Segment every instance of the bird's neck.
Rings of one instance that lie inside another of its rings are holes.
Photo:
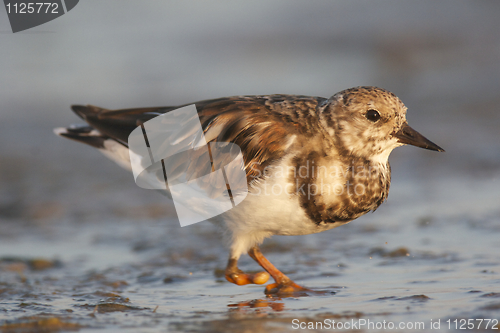
[[[372,164],[377,165],[379,164],[384,166],[388,164],[388,160],[389,156],[392,151],[392,149],[387,149],[381,152],[381,153],[370,156],[369,159]]]

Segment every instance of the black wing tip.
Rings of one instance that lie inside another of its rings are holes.
[[[88,106],[80,105],[71,105],[71,108],[75,114],[77,114],[80,118],[85,119],[87,114],[88,114]]]
[[[104,109],[91,105],[71,105],[71,109],[81,118],[85,120],[87,119],[87,117],[95,115],[102,111]]]
[[[88,105],[84,105],[75,104],[71,105],[71,109],[76,112],[77,112],[81,109],[89,108],[88,107]]]

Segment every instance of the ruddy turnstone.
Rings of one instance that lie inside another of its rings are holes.
[[[270,274],[276,282],[266,286],[266,294],[291,294],[307,290],[295,283],[270,263],[263,255],[258,246],[264,239],[274,235],[303,235],[325,231],[347,223],[377,208],[387,198],[390,184],[389,155],[394,148],[407,144],[437,151],[445,151],[411,128],[406,121],[406,107],[396,95],[381,88],[367,86],[347,89],[328,98],[294,95],[237,96],[202,101],[195,103],[204,134],[208,142],[230,142],[240,146],[243,156],[249,194],[240,205],[210,220],[223,227],[230,244],[230,253],[225,275],[227,280],[238,285],[267,283]],[[56,134],[94,146],[123,166],[130,168],[127,140],[131,132],[142,123],[179,107],[160,107],[117,110],[107,110],[99,107],[74,105],[72,110],[90,125],[55,129]],[[244,273],[237,266],[238,259],[246,252],[266,271],[255,274]]]

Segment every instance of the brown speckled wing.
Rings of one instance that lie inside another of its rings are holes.
[[[248,183],[262,175],[264,168],[283,157],[286,151],[293,142],[294,135],[299,134],[312,135],[313,118],[318,105],[322,103],[327,99],[319,97],[288,95],[269,95],[265,96],[240,96],[201,101],[195,103],[205,136],[206,142],[232,142],[239,146],[243,154]],[[101,133],[126,145],[130,132],[141,124],[161,114],[185,106],[171,107],[158,107],[115,110],[108,110],[93,106],[80,106],[76,105],[71,108],[82,118]],[[194,176],[202,170],[188,170]]]
[[[305,96],[283,95],[270,95],[266,96],[239,96],[198,103],[196,103],[198,109],[201,122],[205,132],[206,141],[231,142],[237,144],[243,152],[245,167],[248,182],[259,178],[267,166],[283,157],[288,149],[293,143],[295,135],[300,133],[312,135],[308,122],[322,98]]]

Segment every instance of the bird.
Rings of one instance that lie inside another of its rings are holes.
[[[264,240],[274,235],[305,235],[326,231],[348,223],[369,212],[374,211],[387,199],[391,182],[391,172],[388,157],[395,147],[410,145],[440,152],[445,151],[408,125],[406,118],[407,108],[397,96],[388,90],[372,86],[358,86],[341,91],[328,98],[313,96],[280,94],[264,95],[245,95],[205,100],[194,103],[206,141],[236,144],[241,150],[249,194],[237,206],[209,220],[221,227],[229,248],[229,257],[225,272],[226,279],[236,285],[265,284],[271,276],[275,281],[265,287],[265,294],[278,296],[297,295],[311,290],[296,283],[278,269],[264,256],[259,247]],[[122,166],[130,169],[128,137],[132,131],[149,120],[184,106],[156,107],[110,110],[90,105],[73,105],[72,110],[88,124],[54,129],[56,134],[95,147]],[[254,274],[244,272],[238,268],[238,261],[245,252],[265,270]]]

